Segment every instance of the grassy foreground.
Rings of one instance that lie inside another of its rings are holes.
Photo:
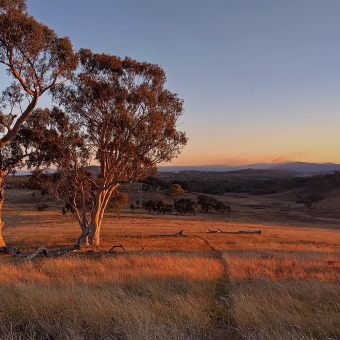
[[[120,218],[110,214],[103,225],[102,246],[96,249],[89,247],[66,258],[55,259],[37,258],[30,262],[23,262],[16,258],[0,257],[0,339],[214,339],[340,339],[340,238],[338,230],[326,229],[299,228],[230,222],[204,221],[194,220],[189,217],[170,217],[124,214]],[[5,228],[4,233],[8,244],[26,250],[33,249],[39,244],[53,249],[74,244],[79,232],[76,225],[70,217],[58,215],[57,209],[40,213],[35,212],[27,206],[8,206],[6,213],[11,225]],[[262,235],[206,234],[203,230],[215,227],[228,231],[262,229]],[[107,254],[113,244],[124,246],[129,253]],[[186,237],[149,237],[156,234],[172,234],[184,228]],[[143,246],[145,251],[136,253]]]

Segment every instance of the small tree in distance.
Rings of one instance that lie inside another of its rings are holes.
[[[222,213],[224,214],[226,210],[229,216],[231,210],[230,206],[226,205],[225,203],[214,198],[210,196],[205,195],[201,195],[197,197],[197,203],[200,207],[202,212],[203,211],[206,213],[210,211],[210,210],[214,210]]]
[[[177,198],[185,193],[181,186],[178,184],[172,184],[165,192],[165,193],[173,198],[175,204]]]
[[[121,210],[128,204],[128,194],[120,192],[119,190],[116,190],[112,195],[108,204],[108,209],[109,209],[115,212],[119,215]]]

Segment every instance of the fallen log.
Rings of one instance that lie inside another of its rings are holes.
[[[138,234],[140,235],[132,235],[128,234],[117,236],[115,237],[119,237],[134,238],[142,238],[144,235],[141,233]]]
[[[251,231],[245,231],[241,230],[236,232],[231,232],[221,231],[221,233],[228,234],[261,234],[262,232],[261,230]]]
[[[21,252],[19,249],[12,247],[5,246],[0,248],[0,254],[8,254],[14,257],[19,257],[23,259],[24,260],[30,260],[40,254],[46,257],[59,257],[66,256],[71,252],[78,250],[80,247],[79,245],[75,245],[75,246],[67,248],[61,248],[57,250],[54,250],[48,251],[46,247],[42,246],[38,246],[33,252]]]
[[[242,230],[233,232],[225,231],[220,230],[222,229],[217,228],[217,230],[211,230],[209,229],[205,230],[205,233],[213,233],[230,234],[261,234],[262,232],[261,230],[251,231],[246,231]]]
[[[206,228],[205,233],[220,233],[221,231],[221,229],[217,228],[216,230],[207,229]]]
[[[165,237],[184,237],[188,236],[183,234],[184,230],[180,230],[180,231],[174,234],[158,234],[150,235],[150,238]]]

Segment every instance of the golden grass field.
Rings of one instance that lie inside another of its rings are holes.
[[[103,223],[100,248],[86,247],[66,258],[53,259],[38,257],[29,262],[7,256],[0,257],[0,329],[1,339],[230,339],[340,339],[340,198],[335,192],[311,210],[292,202],[290,193],[263,196],[229,195],[219,197],[231,206],[232,212],[229,216],[215,213],[198,213],[194,216],[165,216],[149,214],[139,208],[134,214],[126,208],[120,215],[108,213]],[[49,250],[74,245],[79,235],[79,228],[71,215],[62,216],[60,203],[48,198],[49,210],[40,212],[35,209],[41,198],[24,191],[8,190],[4,207],[5,226],[3,232],[7,245],[26,251],[32,250],[38,245],[45,245]],[[208,234],[203,230],[215,228],[230,231],[262,229],[262,235]],[[186,237],[149,237],[153,235],[174,234],[182,228]],[[146,193],[145,199],[164,198],[162,192]],[[122,245],[128,253],[118,249],[113,255],[106,252],[114,245]],[[134,186],[128,188],[132,201],[136,201]]]

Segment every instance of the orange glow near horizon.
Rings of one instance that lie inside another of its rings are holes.
[[[239,166],[255,164],[279,164],[291,162],[323,163],[333,163],[340,164],[340,157],[330,157],[326,154],[313,155],[306,153],[293,153],[289,155],[271,156],[272,155],[265,156],[261,155],[243,156],[232,156],[228,157],[210,154],[208,155],[199,154],[198,156],[189,152],[183,151],[181,155],[169,162],[160,164],[162,166],[193,166],[216,165]]]

